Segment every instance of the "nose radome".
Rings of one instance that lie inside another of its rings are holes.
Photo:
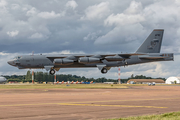
[[[16,65],[13,60],[11,60],[7,62],[9,65],[15,66]]]
[[[10,65],[12,64],[12,61],[10,61],[6,62]]]

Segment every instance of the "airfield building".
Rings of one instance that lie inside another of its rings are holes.
[[[127,81],[127,84],[144,84],[153,83],[153,82],[161,84],[165,83],[165,81],[161,79],[131,79]]]
[[[180,77],[171,77],[167,78],[167,79],[165,83],[168,84],[180,84]]]

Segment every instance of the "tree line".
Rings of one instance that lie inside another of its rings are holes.
[[[98,83],[109,82],[113,82],[117,83],[118,81],[118,79],[108,79],[104,77],[95,79],[96,78],[87,78],[83,76],[80,76],[68,74],[69,75],[61,74],[57,74],[56,77],[56,81],[62,82],[62,81],[66,82],[68,81],[72,81],[76,82],[77,81],[81,82],[82,81],[87,82],[85,81],[90,82],[92,81]],[[16,82],[14,81],[19,82],[32,82],[32,73],[31,71],[27,71],[26,75],[15,75],[7,76],[9,75],[3,76],[9,81]],[[48,72],[34,72],[34,81],[37,82],[41,83],[44,82],[54,82],[54,76],[49,74]],[[132,73],[131,77],[130,77],[126,79],[121,79],[122,84],[123,83],[128,83],[126,82],[130,79],[153,79],[155,78],[148,77],[142,75],[138,75],[134,76]],[[165,78],[156,78],[157,79],[161,79],[165,80]]]

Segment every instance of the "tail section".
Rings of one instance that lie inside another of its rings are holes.
[[[164,30],[162,29],[154,29],[152,32],[144,42],[139,48],[136,52],[137,53],[160,53],[161,46]]]

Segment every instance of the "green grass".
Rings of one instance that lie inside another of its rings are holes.
[[[60,89],[113,89],[124,88],[128,88],[127,86],[121,85],[116,84],[112,86],[113,85],[107,84],[56,84],[58,85],[50,84],[28,84],[30,85],[24,84],[17,84],[19,85],[14,84],[10,85],[12,84],[9,85],[7,84],[5,85],[0,85],[0,89],[55,89],[59,88]],[[70,86],[67,86],[68,85]]]
[[[57,85],[51,84],[7,84],[3,85],[0,85],[0,89],[56,89],[54,88],[58,89],[56,88],[63,89],[113,89],[124,88],[128,88],[132,86],[149,86],[146,84],[112,84],[114,85],[108,84],[55,84]],[[160,85],[155,85],[158,86]],[[70,86],[67,86],[68,85]]]
[[[158,115],[153,115],[143,116],[131,117],[125,118],[111,119],[107,119],[110,120],[180,120],[180,112],[173,112],[169,113],[166,113]]]

